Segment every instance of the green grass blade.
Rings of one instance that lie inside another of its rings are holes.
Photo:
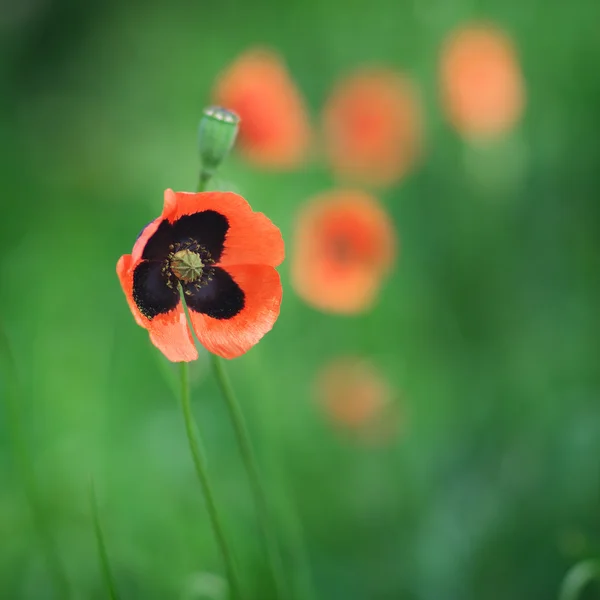
[[[559,594],[559,600],[577,600],[580,596],[588,584],[594,580],[600,580],[600,561],[596,560],[585,560],[576,564],[568,571],[563,580]]]
[[[104,579],[108,590],[110,600],[119,600],[119,595],[117,592],[115,583],[111,568],[100,521],[98,508],[93,481],[90,481],[90,503],[92,514],[94,529],[98,550],[100,564]]]

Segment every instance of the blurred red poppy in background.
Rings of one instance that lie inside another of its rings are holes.
[[[167,189],[162,215],[146,226],[139,236],[131,253],[120,258],[117,265],[117,273],[131,310],[138,325],[148,330],[152,342],[171,362],[190,361],[198,357],[180,297],[180,288],[184,295],[191,323],[199,340],[209,351],[226,358],[234,358],[244,353],[257,343],[273,326],[279,314],[282,292],[279,276],[275,268],[284,259],[284,246],[280,231],[264,214],[254,212],[244,198],[229,192],[177,193]]]
[[[441,101],[448,120],[457,131],[466,137],[477,138],[490,138],[503,133],[512,128],[521,116],[525,101],[524,83],[515,47],[509,36],[494,26],[482,24],[463,27],[450,34],[442,48],[440,70]]]
[[[384,276],[390,271],[394,259],[396,244],[395,232],[389,217],[375,198],[368,193],[354,190],[339,190],[322,194],[314,198],[302,208],[297,220],[291,269],[292,284],[298,295],[310,305],[327,312],[351,314],[367,310],[375,301]]]
[[[399,432],[399,413],[395,404],[396,394],[388,381],[374,363],[366,359],[354,356],[346,356],[337,358],[326,364],[316,376],[316,393],[317,401],[327,417],[334,425],[358,434],[364,442],[375,443],[386,441]]]
[[[257,48],[245,51],[219,76],[214,92],[215,101],[220,105],[237,113],[241,119],[238,146],[247,159],[259,166],[283,170],[296,168],[306,159],[310,140],[310,127],[303,100],[281,57],[272,50]]]
[[[363,68],[341,80],[333,90],[324,108],[323,119],[326,153],[333,169],[340,178],[353,182],[384,186],[395,183],[412,167],[421,147],[423,137],[421,111],[413,84],[407,77],[388,68]]]

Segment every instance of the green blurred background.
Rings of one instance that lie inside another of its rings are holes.
[[[88,481],[94,477],[109,552],[121,594],[126,600],[221,598],[209,575],[223,575],[191,463],[173,382],[176,374],[133,321],[114,271],[118,256],[129,251],[140,228],[160,213],[163,189],[193,190],[197,176],[196,127],[217,74],[242,51],[257,42],[280,50],[306,99],[314,122],[336,77],[365,62],[381,61],[409,72],[424,92],[427,152],[418,168],[393,189],[379,194],[400,233],[401,257],[373,312],[353,318],[326,316],[306,306],[289,288],[289,260],[281,268],[285,298],[276,328],[245,357],[227,364],[243,406],[276,510],[290,580],[295,581],[298,600],[475,600],[555,598],[566,571],[580,560],[598,555],[600,540],[600,210],[598,200],[600,181],[600,7],[596,0],[369,0],[170,2],[80,2],[73,0],[3,1],[0,17],[1,146],[0,297],[3,350],[0,434],[0,598],[59,600],[35,523],[49,531],[68,576],[73,598],[106,598],[90,516]],[[519,48],[529,101],[521,126],[502,142],[479,150],[467,146],[445,124],[439,108],[436,77],[440,43],[451,29],[473,18],[488,18],[510,33]],[[273,599],[246,478],[206,355],[192,366],[194,408],[202,431],[219,501],[235,545],[249,599]],[[312,398],[314,377],[323,363],[346,353],[369,357],[389,380],[410,417],[393,443],[368,448],[332,426]],[[311,195],[330,189],[335,181],[325,165],[314,164],[289,175],[259,171],[233,156],[221,170],[219,186],[238,190],[258,209],[267,213],[290,241],[296,210]],[[37,508],[32,514],[26,491],[34,480]],[[300,567],[306,552],[311,580]]]

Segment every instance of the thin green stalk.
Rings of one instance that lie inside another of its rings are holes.
[[[217,381],[228,409],[244,465],[247,472],[257,510],[258,517],[265,543],[278,596],[279,599],[288,597],[287,588],[283,565],[277,539],[276,531],[264,488],[261,479],[257,463],[248,432],[245,420],[231,384],[223,365],[222,358],[212,354],[212,364]]]
[[[201,192],[205,191],[208,183],[212,176],[211,174],[204,171],[201,171],[199,178],[197,189],[197,192]]]
[[[58,554],[55,542],[47,522],[45,511],[40,498],[33,469],[31,456],[26,441],[20,413],[23,398],[23,394],[18,379],[16,365],[7,339],[4,333],[0,328],[0,349],[1,361],[4,365],[6,388],[6,408],[15,458],[16,457],[27,502],[30,509],[35,530],[44,553],[48,568],[51,574],[58,597],[67,600],[72,597],[71,590],[65,568]]]
[[[180,362],[181,384],[181,405],[190,449],[197,476],[203,490],[209,516],[213,530],[216,539],[224,562],[233,598],[242,599],[232,551],[229,547],[214,496],[212,488],[202,456],[197,426],[194,419],[191,406],[188,362]]]
[[[563,580],[560,591],[558,596],[559,600],[577,600],[581,595],[586,587],[595,579],[600,579],[600,561],[591,559],[582,561],[576,564],[568,571]]]
[[[285,509],[287,531],[287,539],[290,544],[290,552],[295,565],[294,572],[294,581],[296,589],[300,590],[300,597],[304,600],[315,600],[316,596],[303,529],[296,508],[286,495],[282,502]]]
[[[273,521],[248,433],[244,418],[226,373],[219,357],[212,355],[214,372],[229,412],[244,465],[248,475],[267,552],[277,593],[279,599],[288,598],[287,588],[283,565]],[[212,174],[202,169],[200,174],[197,192],[205,191]],[[185,305],[185,300],[182,293],[182,301]]]
[[[223,529],[215,502],[203,457],[198,429],[193,417],[190,401],[188,363],[182,362],[181,367],[182,401],[182,406],[189,444],[197,474],[203,489],[212,526],[219,545],[230,583],[233,598],[242,598],[241,590],[237,576],[236,566]],[[212,175],[202,169],[197,188],[198,193],[204,191]],[[189,316],[187,307],[182,289],[180,289],[181,300],[190,331],[194,331]]]
[[[103,573],[110,599],[113,600],[119,600],[119,595],[117,592],[115,583],[111,568],[100,521],[98,508],[93,481],[90,481],[90,487],[89,491],[90,497],[90,503],[95,535],[97,543],[101,569]]]

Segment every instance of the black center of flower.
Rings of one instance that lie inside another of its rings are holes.
[[[330,240],[329,249],[332,258],[337,261],[343,263],[350,262],[355,256],[355,250],[351,241],[347,236],[341,235],[337,235]]]
[[[223,252],[229,223],[225,216],[215,211],[208,210],[190,215],[185,215],[173,223],[164,220],[147,242],[142,254],[143,261],[135,269],[133,279],[133,298],[141,313],[148,319],[167,313],[174,309],[180,301],[179,290],[181,285],[189,309],[217,319],[228,319],[238,314],[245,306],[245,293],[224,269],[216,266]]]
[[[190,283],[199,286],[207,284],[210,271],[209,267],[215,263],[210,252],[202,245],[193,239],[189,239],[170,244],[168,248],[169,251],[166,258],[163,263],[162,270],[163,275],[168,286],[173,288],[177,288],[179,284]]]

